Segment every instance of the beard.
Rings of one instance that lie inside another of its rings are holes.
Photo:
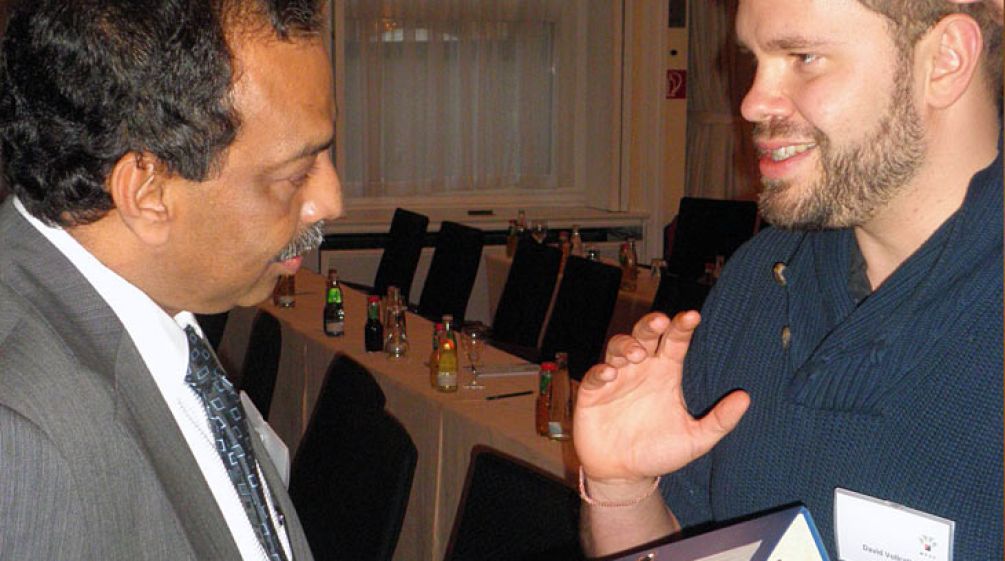
[[[274,257],[274,262],[282,262],[307,253],[319,247],[324,239],[324,221],[319,221],[299,232],[289,244]]]
[[[846,146],[836,146],[827,135],[814,127],[800,126],[787,121],[756,124],[753,133],[755,139],[789,135],[813,137],[819,157],[819,175],[809,186],[801,187],[785,180],[762,180],[763,190],[759,198],[759,207],[763,218],[773,225],[785,228],[813,230],[859,226],[867,222],[910,182],[922,164],[925,152],[924,131],[912,98],[909,61],[899,57],[889,105],[871,132],[862,140]]]

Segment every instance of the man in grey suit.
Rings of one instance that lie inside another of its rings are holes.
[[[311,559],[311,554],[286,491],[202,337],[192,312],[211,313],[264,300],[280,274],[295,272],[304,252],[319,242],[321,221],[341,214],[340,186],[329,156],[334,116],[330,66],[322,39],[320,0],[28,0],[12,12],[0,54],[0,136],[4,174],[13,196],[0,207],[0,559],[270,559]]]

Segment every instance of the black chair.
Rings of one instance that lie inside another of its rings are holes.
[[[280,323],[275,317],[263,311],[259,311],[253,321],[239,381],[237,387],[246,392],[263,417],[267,419],[276,382],[282,345],[282,336]]]
[[[711,288],[709,284],[683,278],[670,272],[663,271],[650,311],[664,313],[671,317],[680,311],[689,310],[700,310]]]
[[[578,526],[580,499],[576,491],[551,475],[488,448],[476,446],[473,451],[464,494],[459,507],[444,561],[536,561],[553,560],[572,561],[586,559],[580,548]]]
[[[417,460],[417,450],[406,430],[384,410],[384,394],[370,373],[362,366],[345,356],[335,357],[329,368],[310,421],[292,463],[289,491],[315,558],[319,560],[385,561],[392,559],[406,510]]]
[[[407,303],[411,287],[421,254],[429,221],[427,216],[397,207],[393,216],[387,241],[378,266],[371,293],[385,295],[388,286],[398,286]]]
[[[481,230],[450,221],[443,221],[437,236],[435,249],[417,308],[418,313],[431,320],[437,320],[445,314],[452,314],[456,325],[463,325],[465,313],[481,260],[483,245],[483,234]]]
[[[226,325],[229,315],[229,311],[215,314],[195,314],[197,321],[201,328],[203,333],[213,349],[218,350]]]
[[[576,256],[568,256],[563,275],[541,345],[540,360],[551,360],[556,352],[568,352],[570,376],[579,381],[588,369],[601,360],[606,338],[606,334],[617,299],[622,273],[618,267]]]
[[[537,347],[538,340],[556,284],[562,257],[561,250],[541,244],[529,238],[524,238],[518,245],[511,264],[506,281],[498,302],[492,325],[492,338],[493,342],[531,347]]]
[[[719,254],[728,259],[737,248],[754,235],[757,222],[757,204],[751,201],[720,200],[689,197],[681,198],[678,216],[674,219],[675,225],[664,233],[671,241],[669,254],[665,255],[668,271],[684,279],[696,281],[704,272],[706,263],[713,262]]]

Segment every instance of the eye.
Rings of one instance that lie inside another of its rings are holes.
[[[295,188],[299,188],[306,184],[318,167],[320,158],[316,157],[311,163],[309,168],[300,172],[289,178],[290,184]]]
[[[794,53],[793,56],[797,59],[800,64],[805,65],[809,65],[819,60],[819,55],[812,53]]]

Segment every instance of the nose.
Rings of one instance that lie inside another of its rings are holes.
[[[319,169],[309,183],[301,208],[301,221],[306,224],[312,224],[320,220],[335,220],[343,215],[343,205],[341,184],[336,170],[327,151],[317,155],[320,159]]]
[[[774,120],[784,120],[792,115],[793,109],[791,101],[785,89],[783,80],[778,74],[762,65],[758,67],[753,83],[741,103],[740,110],[744,119],[753,123],[759,123]]]

